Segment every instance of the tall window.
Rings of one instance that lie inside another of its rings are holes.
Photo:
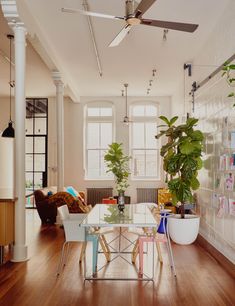
[[[130,126],[130,146],[132,158],[132,178],[141,179],[159,179],[159,152],[157,142],[155,138],[156,132],[156,120],[158,113],[158,109],[157,105],[144,103],[138,103],[131,105],[130,110],[131,118],[133,122]]]
[[[48,100],[45,98],[26,98],[26,144],[25,142],[26,154],[25,158],[26,160],[26,194],[31,194],[35,190],[47,186],[47,141],[48,119]],[[34,204],[29,201],[28,206],[32,206]]]
[[[108,148],[108,145],[112,143],[114,134],[113,127],[114,114],[113,113],[113,106],[110,102],[97,103],[88,103],[85,108],[85,147],[85,177],[88,179],[109,179],[112,175],[106,173],[106,169],[104,161],[104,156],[105,152]]]

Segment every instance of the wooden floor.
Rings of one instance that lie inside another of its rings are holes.
[[[197,245],[183,246],[173,245],[173,249],[177,274],[176,280],[171,273],[165,251],[163,248],[164,263],[162,267],[156,264],[156,272],[155,283],[135,281],[109,281],[83,282],[83,266],[79,267],[78,260],[80,247],[77,243],[71,249],[67,265],[59,278],[56,277],[57,266],[63,241],[63,230],[56,226],[41,227],[37,212],[32,210],[27,210],[27,241],[30,260],[23,263],[8,263],[0,268],[0,306],[50,306],[59,305],[63,306],[82,305],[93,306],[97,305],[112,306],[168,305],[207,306],[235,305],[235,280],[207,253]],[[116,270],[125,270],[124,265],[117,262],[112,263]]]

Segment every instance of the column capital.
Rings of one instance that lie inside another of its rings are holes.
[[[25,33],[26,32],[26,28],[25,28],[24,24],[21,19],[18,11],[17,6],[16,0],[0,0],[0,3],[2,8],[3,14],[7,21],[9,26],[14,29],[16,27],[21,27],[25,29]]]
[[[65,85],[64,84],[61,73],[58,71],[52,71],[52,78],[55,85],[58,86],[60,85],[61,86]]]

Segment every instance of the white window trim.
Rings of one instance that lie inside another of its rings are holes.
[[[159,103],[145,100],[146,101],[140,101],[134,102],[129,106],[129,110],[130,118],[134,123],[142,123],[140,122],[147,123],[156,123],[156,127],[157,125],[157,118],[154,116],[138,116],[134,117],[132,114],[132,108],[138,105],[152,105],[157,108],[157,114],[159,114]],[[157,163],[159,166],[157,169],[157,176],[136,176],[134,175],[133,162],[132,160],[130,161],[131,177],[130,179],[133,181],[161,181],[161,174],[160,165],[161,161],[160,156],[160,148],[161,144],[159,140],[158,142],[155,149],[147,149],[148,150],[156,150],[157,158]],[[132,130],[133,126],[131,123],[129,126],[129,151],[131,156],[133,156],[133,154],[132,154],[134,150],[147,150],[143,148],[133,148],[132,145]],[[157,132],[157,127],[156,129],[156,134]]]
[[[88,157],[87,159],[88,154],[87,154],[89,149],[87,147],[87,125],[89,122],[93,122],[112,123],[112,142],[114,142],[115,136],[115,108],[113,102],[109,101],[94,101],[90,102],[87,102],[84,106],[83,115],[84,113],[83,119],[84,117],[83,132],[83,160],[84,176],[84,180],[87,181],[113,181],[113,177],[108,178],[99,176],[97,177],[90,177],[87,175],[88,171]],[[90,107],[111,107],[112,109],[112,116],[92,116],[88,117],[87,114],[87,109]],[[97,150],[104,150],[107,148],[97,148]],[[95,147],[91,149],[95,150]]]

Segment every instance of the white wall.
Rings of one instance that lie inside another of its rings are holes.
[[[231,123],[229,128],[235,130],[234,120],[235,111],[232,107],[233,102],[226,97],[230,90],[227,86],[225,79],[221,79],[221,72],[216,77],[196,92],[195,107],[195,116],[200,119],[200,127],[206,135],[205,166],[200,175],[201,188],[198,194],[199,210],[201,217],[200,233],[206,239],[235,264],[235,218],[226,212],[222,217],[217,216],[219,203],[212,198],[215,193],[218,196],[223,194],[228,198],[235,198],[235,193],[224,190],[224,181],[225,173],[218,170],[219,156],[225,153],[230,154],[231,150],[224,147],[222,139],[222,122],[226,116]],[[228,58],[235,53],[235,2],[231,1],[227,9],[198,56],[193,61],[193,75],[194,81],[200,82],[220,65]],[[216,187],[215,181],[218,174],[221,178],[222,182],[219,188]]]

